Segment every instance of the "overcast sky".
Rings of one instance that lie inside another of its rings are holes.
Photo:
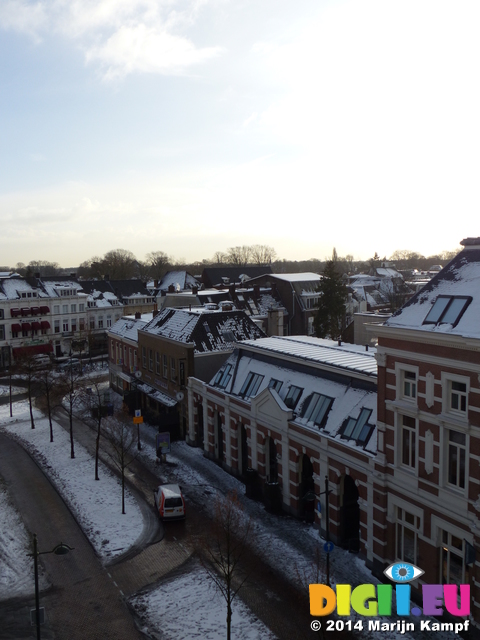
[[[360,258],[389,255],[396,249],[412,249],[427,255],[455,248],[463,237],[480,235],[480,2],[474,0],[109,0],[2,0],[0,4],[0,177],[1,265],[47,259],[68,267],[114,248],[130,249],[140,260],[150,251],[161,250],[179,259],[200,260],[235,245],[260,243],[273,246],[280,257],[292,259],[323,258],[336,252]]]

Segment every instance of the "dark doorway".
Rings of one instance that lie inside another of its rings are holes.
[[[268,466],[268,482],[273,483],[278,481],[277,455],[276,446],[273,438],[269,437],[268,440],[268,451],[269,455]]]
[[[240,434],[239,443],[240,447],[239,458],[239,471],[242,476],[245,475],[248,468],[248,453],[247,436],[247,432],[245,427],[242,423],[239,428]]]
[[[204,447],[204,423],[203,408],[203,404],[199,404],[197,408],[197,415],[198,419],[197,424],[197,431],[196,438],[198,446],[202,448]]]
[[[359,552],[360,530],[360,511],[358,502],[359,494],[354,481],[351,476],[347,475],[341,479],[340,496],[341,500],[340,505],[340,538],[339,543],[343,548],[355,553]]]
[[[216,412],[215,417],[216,424],[215,427],[215,451],[217,459],[222,463],[224,458],[223,445],[223,441],[222,422],[221,417],[219,412]]]

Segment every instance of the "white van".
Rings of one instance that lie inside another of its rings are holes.
[[[165,485],[160,485],[154,493],[155,505],[161,519],[185,519],[185,502],[180,488],[178,484],[167,484]]]

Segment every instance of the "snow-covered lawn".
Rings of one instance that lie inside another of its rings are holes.
[[[194,639],[209,640],[224,640],[226,633],[226,602],[201,566],[196,565],[190,572],[164,582],[158,588],[130,599],[131,603],[142,621],[143,630],[154,638],[162,638],[162,640]],[[235,640],[276,640],[274,636],[263,623],[256,618],[238,597],[232,604],[232,635]],[[161,636],[155,632],[161,628]]]
[[[110,559],[132,546],[143,531],[143,520],[141,511],[136,501],[130,493],[126,491],[126,515],[121,515],[121,487],[119,479],[102,463],[99,472],[100,481],[94,480],[94,461],[90,454],[79,444],[75,443],[75,458],[70,458],[70,441],[68,433],[59,425],[54,424],[54,443],[50,442],[48,420],[38,411],[34,411],[35,429],[31,429],[28,410],[28,402],[15,403],[13,419],[9,417],[9,406],[0,406],[0,428],[14,435],[40,464],[70,507],[98,553],[105,561]]]

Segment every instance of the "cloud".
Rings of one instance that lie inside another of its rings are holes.
[[[105,80],[120,79],[131,73],[155,73],[167,75],[183,75],[192,67],[203,63],[222,52],[221,47],[197,47],[186,33],[195,23],[206,1],[190,0],[60,0],[29,2],[22,0],[6,0],[0,7],[0,28],[27,34],[38,43],[48,36],[55,34],[74,42],[83,52],[86,63],[96,64]]]

